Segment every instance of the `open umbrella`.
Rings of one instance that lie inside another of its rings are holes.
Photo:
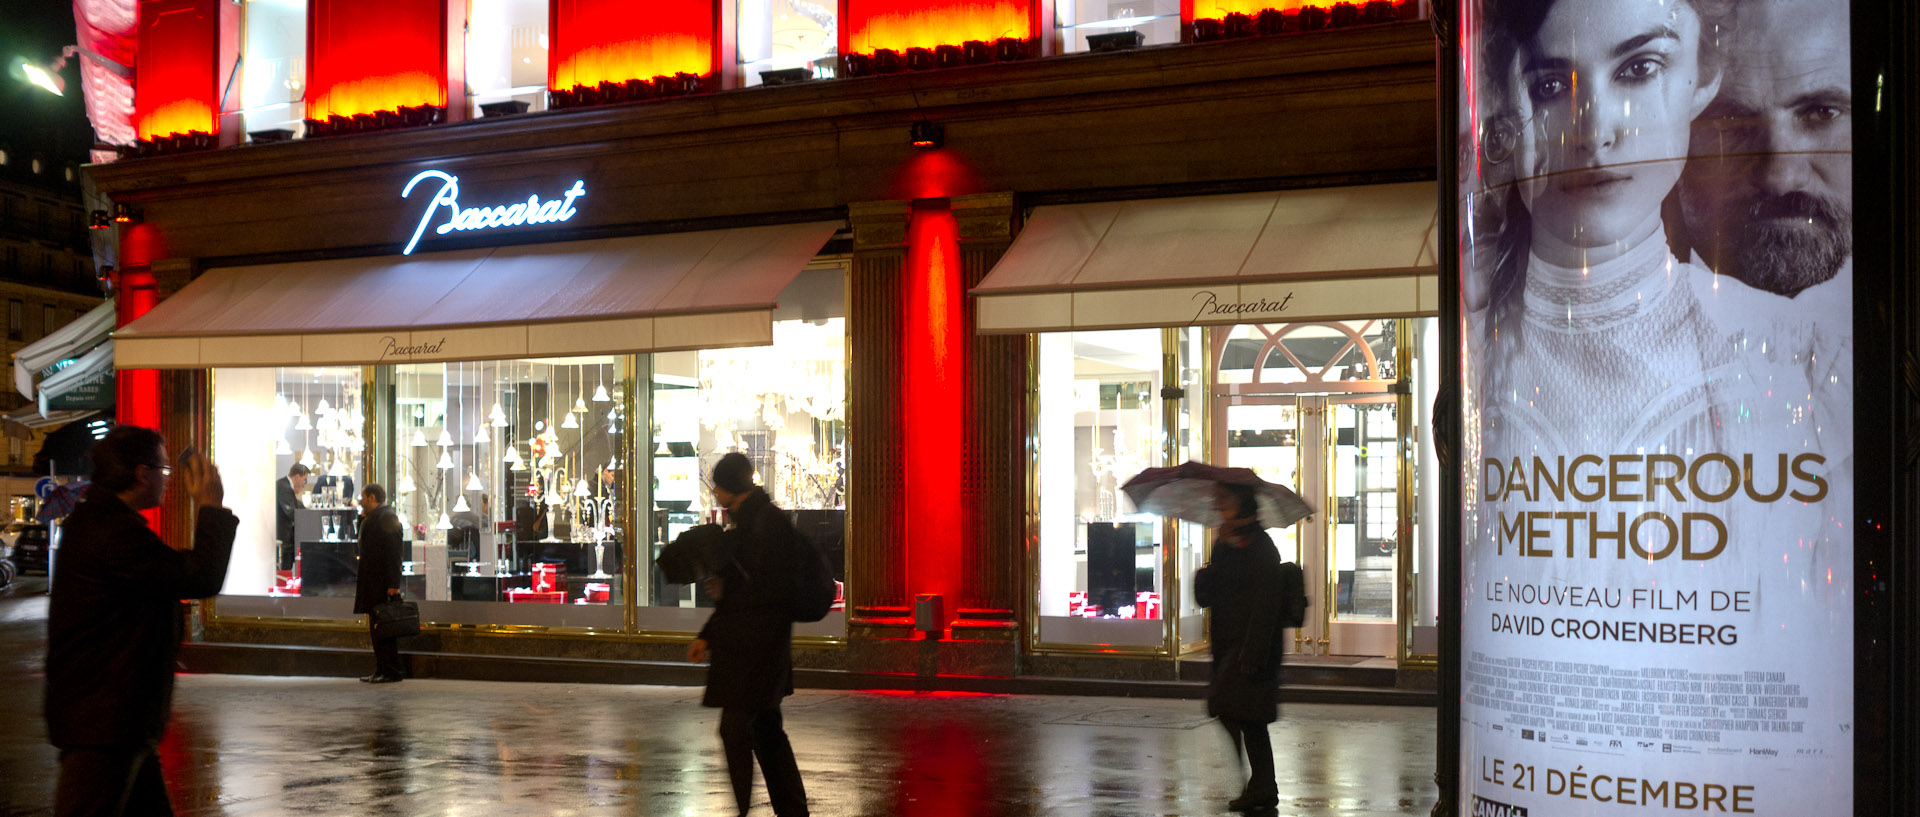
[[[51,490],[47,498],[41,502],[36,518],[42,522],[62,518],[70,512],[84,494],[89,482],[77,479],[71,482],[56,486]]]
[[[1145,469],[1121,486],[1140,511],[1179,518],[1209,526],[1217,526],[1223,521],[1216,507],[1221,484],[1252,486],[1258,501],[1260,523],[1267,528],[1285,527],[1313,513],[1313,509],[1290,488],[1264,481],[1250,469],[1215,466],[1192,460],[1176,466]]]

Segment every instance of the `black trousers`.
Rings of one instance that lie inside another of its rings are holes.
[[[403,677],[404,673],[399,654],[397,638],[383,638],[374,633],[372,618],[369,614],[368,621],[369,632],[375,661],[374,675],[389,675],[395,677]]]
[[[1236,751],[1236,761],[1242,754],[1246,758],[1250,771],[1250,776],[1242,795],[1259,801],[1258,805],[1272,805],[1277,803],[1277,786],[1274,759],[1268,725],[1264,723],[1244,723],[1221,717],[1220,722],[1232,740]]]
[[[55,796],[55,816],[61,817],[171,817],[172,811],[158,756],[153,746],[145,744],[123,746],[71,748],[60,752],[60,770]]]
[[[763,709],[727,707],[722,709],[719,731],[739,814],[745,815],[749,808],[754,758],[758,759],[775,814],[779,817],[806,817],[808,811],[805,790],[788,737],[784,731],[782,715],[777,705]]]

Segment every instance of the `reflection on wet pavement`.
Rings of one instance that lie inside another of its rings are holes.
[[[716,733],[718,711],[701,708],[693,688],[423,680],[373,687],[349,679],[182,675],[163,758],[179,815],[444,815],[448,817],[726,814],[732,807]],[[784,708],[815,814],[974,817],[1008,815],[1221,815],[1241,782],[1223,734],[1195,701],[1086,697],[802,691]],[[1274,730],[1284,814],[1365,816],[1426,814],[1433,803],[1434,711],[1426,708],[1286,705]],[[20,612],[46,600],[14,591],[0,594],[1,715],[13,726],[0,734],[0,815],[49,815],[55,760],[39,716],[44,621]],[[754,814],[772,814],[757,783]]]

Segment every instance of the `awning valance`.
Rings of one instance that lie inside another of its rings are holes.
[[[563,356],[770,344],[773,302],[842,224],[817,222],[435,253],[221,268],[213,268],[114,335],[116,368],[194,368],[300,365],[344,365]]]
[[[116,398],[113,362],[114,356],[114,342],[110,339],[101,343],[66,367],[43,379],[40,384],[37,403],[40,413],[45,416],[52,416],[63,411],[104,409],[113,408]]]
[[[65,360],[78,357],[95,348],[110,335],[116,322],[116,302],[110,298],[84,315],[14,353],[14,383],[18,392],[27,399],[35,399],[34,375],[47,367]]]
[[[970,294],[978,297],[979,332],[1004,333],[1266,322],[1437,314],[1437,185],[1424,182],[1037,207],[1006,255]]]
[[[43,415],[35,405],[30,405],[20,409],[0,415],[0,421],[18,424],[32,430],[41,430],[55,428],[77,420],[88,418],[100,412],[89,410],[57,411],[50,415]]]

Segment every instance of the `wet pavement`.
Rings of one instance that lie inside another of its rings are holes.
[[[162,758],[179,815],[444,815],[448,817],[731,814],[732,805],[717,737],[718,712],[699,707],[699,688],[414,679],[394,685],[365,685],[350,679],[202,675],[181,677]],[[802,690],[783,707],[815,815],[897,815],[919,817],[989,817],[1003,815],[1222,815],[1241,781],[1224,734],[1195,700]],[[1412,815],[1428,813],[1434,801],[1432,708],[1288,705],[1272,729],[1284,815]],[[0,815],[49,815],[56,763],[40,717],[46,598],[31,577],[0,593],[0,739]],[[772,814],[756,781],[755,816]]]

